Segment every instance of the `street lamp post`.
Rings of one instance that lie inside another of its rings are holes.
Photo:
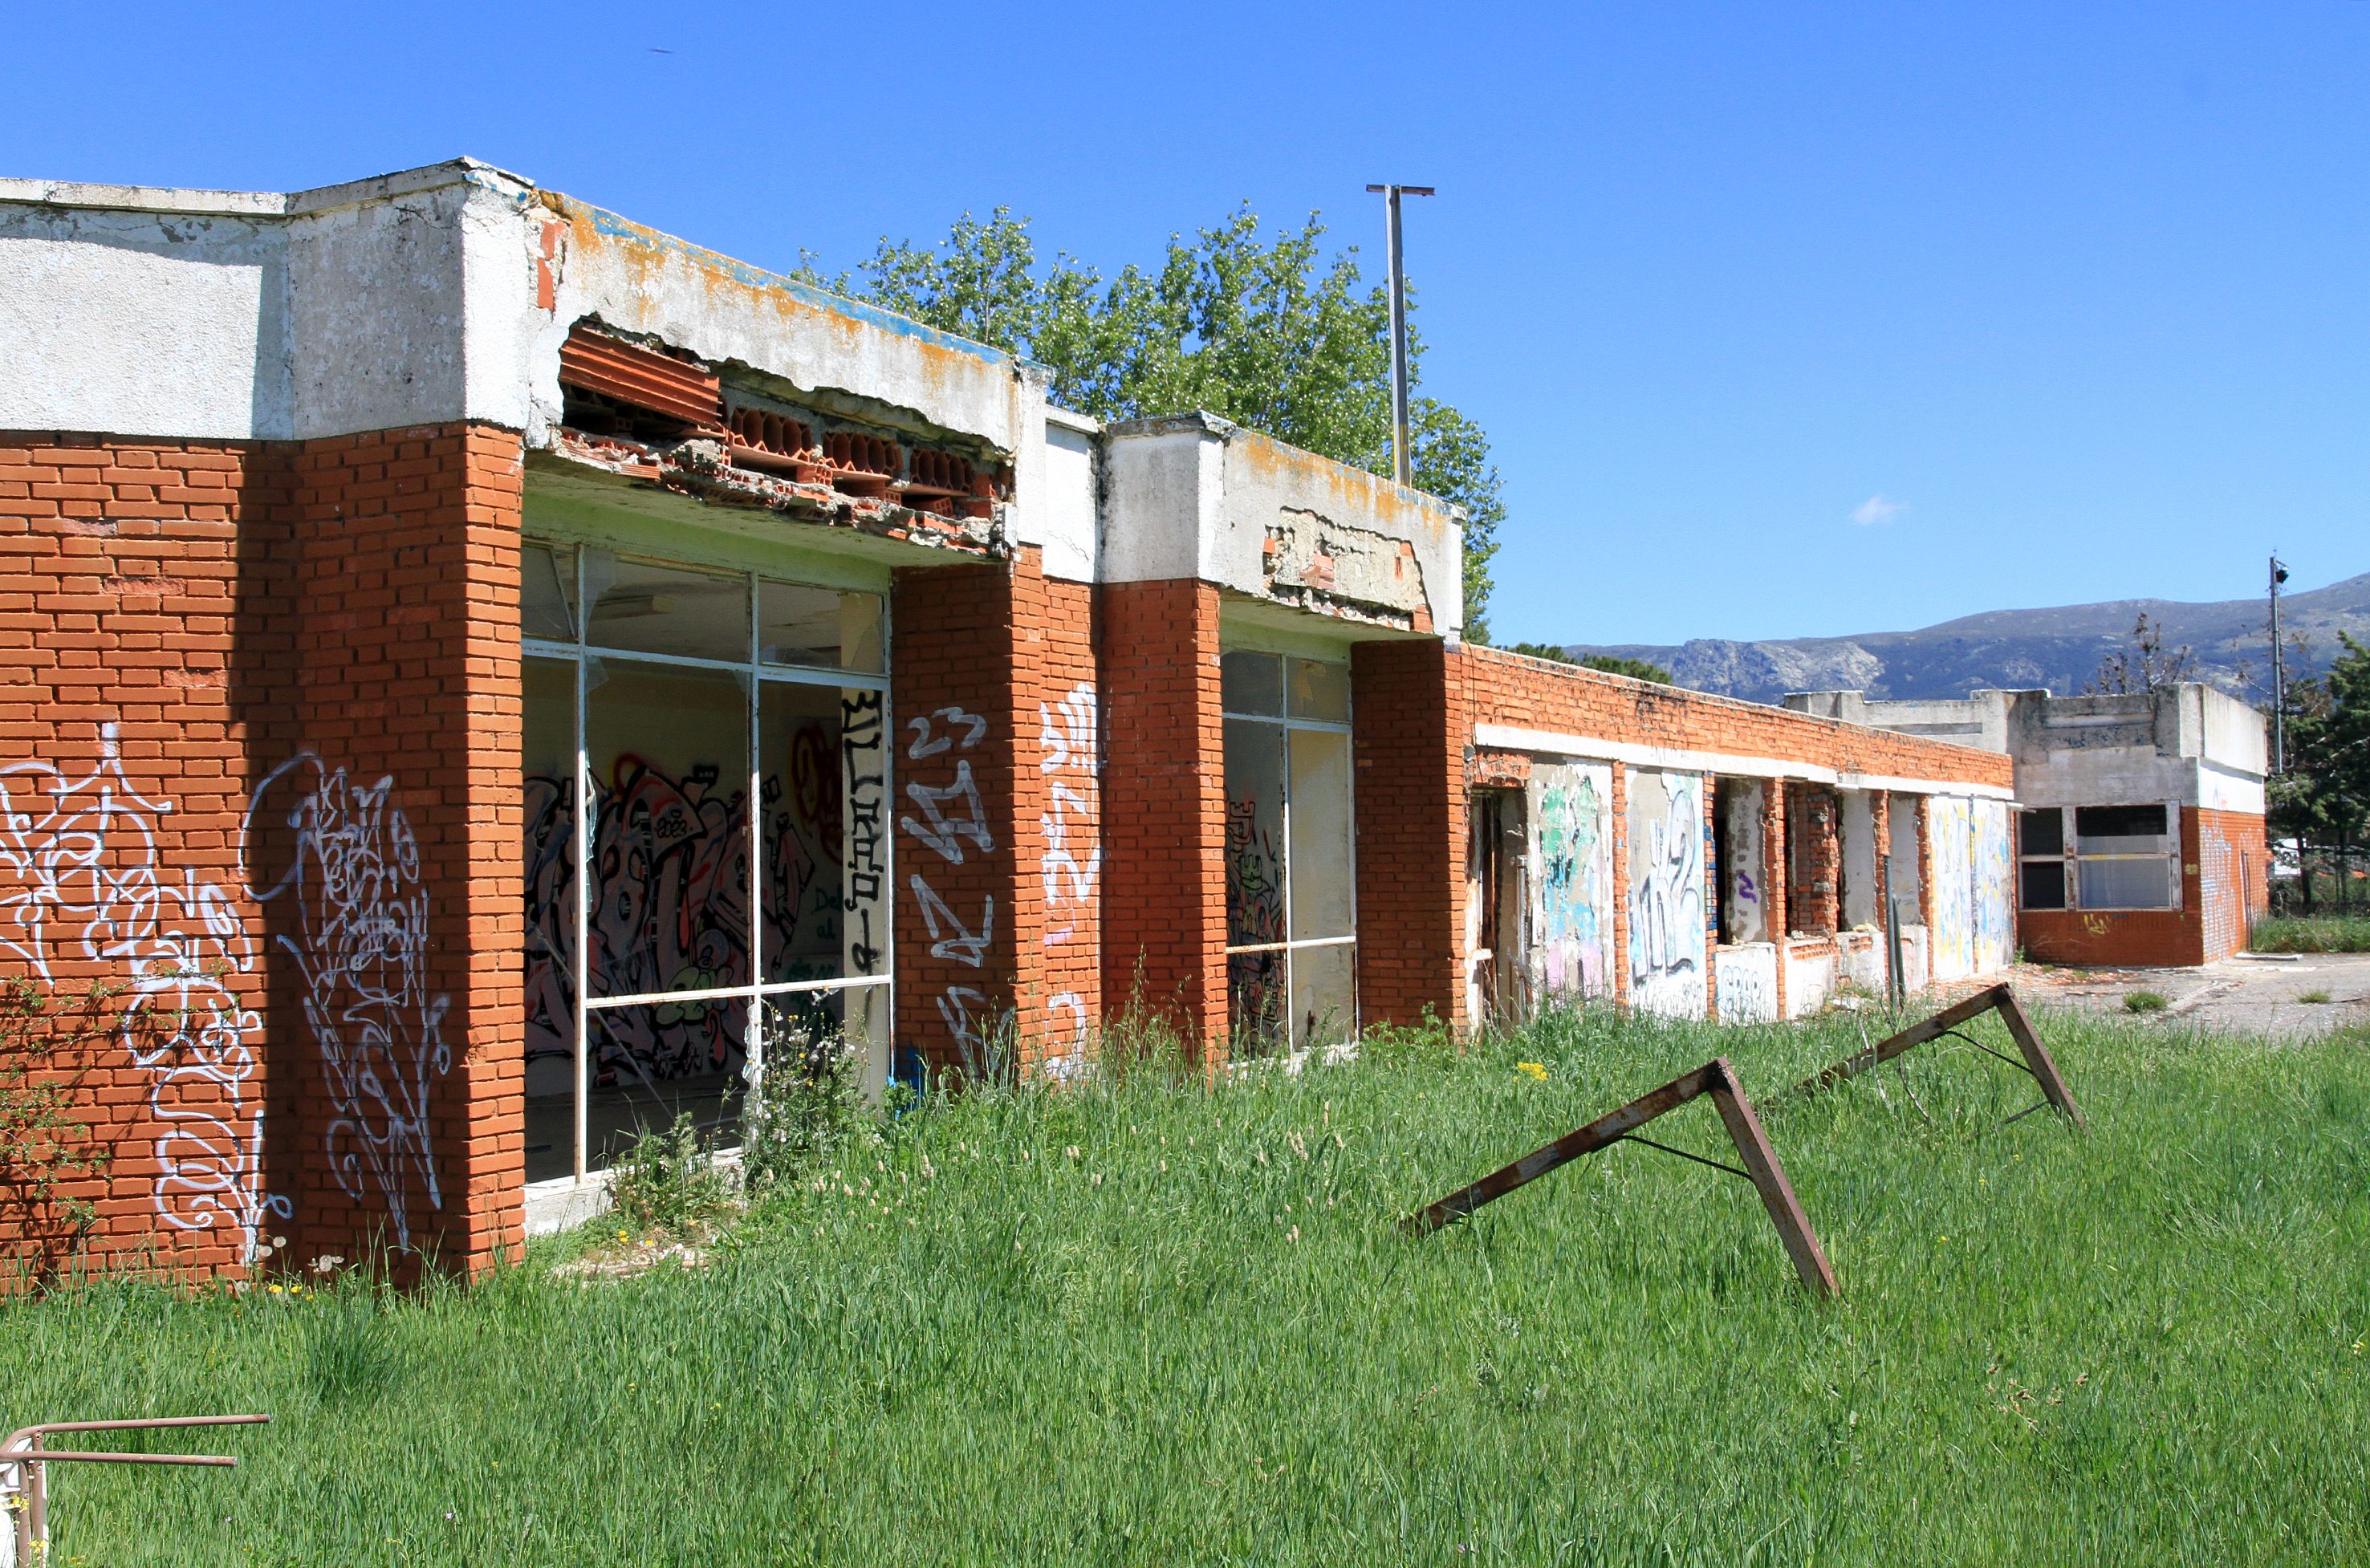
[[[1403,195],[1432,196],[1435,188],[1370,183],[1368,192],[1386,194],[1387,210],[1387,264],[1389,276],[1392,347],[1394,474],[1398,485],[1411,485],[1411,463],[1409,434],[1409,361],[1406,322],[1406,299],[1401,228],[1401,199]]]

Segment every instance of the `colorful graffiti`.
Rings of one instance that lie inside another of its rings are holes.
[[[442,1030],[450,998],[429,990],[428,894],[422,883],[419,843],[406,814],[392,802],[392,776],[363,786],[306,750],[272,771],[257,788],[243,827],[241,857],[251,896],[263,905],[283,900],[291,914],[273,939],[294,964],[301,981],[304,1016],[322,1060],[327,1093],[336,1113],[323,1132],[335,1180],[350,1198],[365,1201],[373,1188],[386,1208],[395,1250],[411,1251],[414,1200],[442,1208],[431,1133],[431,1094],[453,1061]]]
[[[617,757],[594,796],[589,988],[593,998],[726,988],[751,983],[747,787],[732,787],[712,763],[673,777],[637,755]],[[837,744],[821,720],[800,725],[788,738],[787,773],[768,773],[760,782],[762,862],[758,869],[765,981],[836,978],[843,946],[856,973],[875,972],[883,953],[875,920],[884,880],[880,696],[865,692],[844,699]],[[572,1056],[574,1039],[576,825],[568,781],[535,775],[525,780],[526,1002],[529,1059]],[[594,1082],[678,1078],[737,1068],[744,1049],[747,1005],[729,998],[599,1010],[593,1030]]]
[[[1629,773],[1628,828],[1630,1000],[1638,1009],[1674,1018],[1702,1018],[1709,1003],[1704,967],[1708,942],[1705,926],[1705,822],[1701,776],[1639,769]]]
[[[1226,802],[1225,864],[1228,946],[1252,946],[1286,941],[1282,861],[1271,826],[1261,823],[1255,795]],[[1229,1026],[1243,1040],[1277,1036],[1284,1030],[1289,1013],[1286,962],[1283,951],[1230,954],[1228,960]]]
[[[2013,913],[2016,885],[2016,857],[2011,837],[2013,812],[2007,802],[1987,799],[1970,802],[1970,879],[1973,902],[1969,919],[1975,974],[1989,974],[2007,967],[2014,957]]]
[[[129,996],[118,1025],[118,1040],[146,1080],[146,1101],[155,1127],[152,1201],[165,1224],[189,1232],[227,1228],[239,1236],[242,1263],[255,1261],[263,1216],[291,1214],[290,1200],[262,1191],[263,1104],[250,1037],[260,1030],[259,1015],[243,1004],[230,980],[253,969],[252,944],[224,890],[186,869],[176,875],[160,864],[158,824],[174,806],[139,795],[121,770],[116,726],[102,727],[100,762],[79,780],[38,759],[0,766],[0,945],[23,959],[43,986],[55,987],[58,967],[82,971],[75,978],[127,984]]]
[[[1542,764],[1535,768],[1528,791],[1531,819],[1536,825],[1536,874],[1529,910],[1531,980],[1538,995],[1609,996],[1612,988],[1607,956],[1612,922],[1611,837],[1607,818],[1611,792],[1611,768],[1599,764]]]
[[[1927,801],[1933,979],[1939,981],[1988,973],[2007,967],[2013,957],[2014,855],[2009,807],[2004,802],[1938,795]]]

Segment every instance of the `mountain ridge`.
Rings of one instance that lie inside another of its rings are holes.
[[[1950,698],[1984,687],[2078,692],[2109,654],[2130,647],[2134,624],[2143,612],[2161,626],[2168,648],[2189,646],[2196,658],[2196,678],[2251,700],[2267,703],[2271,664],[2265,601],[2259,598],[2199,603],[2154,599],[2130,599],[2032,609],[1980,612],[1917,629],[1827,637],[1761,639],[1697,638],[1679,645],[1568,645],[1570,656],[1604,655],[1644,659],[1669,670],[1681,686],[1773,704],[1790,692],[1850,689],[1890,699]],[[2291,676],[2324,673],[2341,650],[2340,631],[2370,643],[2370,571],[2318,589],[2282,596],[2282,624]],[[2292,639],[2299,634],[2307,640],[2304,659],[2295,658]]]

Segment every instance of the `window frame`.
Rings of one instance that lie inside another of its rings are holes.
[[[1288,1005],[1294,990],[1297,952],[1344,947],[1352,949],[1350,1037],[1354,1038],[1361,1024],[1355,954],[1359,921],[1356,866],[1356,783],[1354,746],[1354,686],[1350,681],[1350,660],[1333,660],[1259,647],[1222,647],[1220,658],[1252,656],[1278,660],[1283,679],[1281,714],[1248,713],[1225,707],[1221,679],[1221,724],[1245,723],[1270,726],[1281,731],[1279,829],[1282,841],[1283,926],[1287,939],[1278,942],[1224,945],[1225,959],[1282,952],[1284,964],[1283,984]],[[1294,839],[1293,832],[1294,782],[1291,735],[1294,730],[1341,735],[1351,745],[1343,809],[1347,843],[1345,875],[1351,891],[1349,933],[1340,936],[1293,939]],[[1350,717],[1340,721],[1297,717],[1292,713],[1290,660],[1296,658],[1340,669],[1344,681],[1344,700]],[[1286,1048],[1300,1048],[1289,1039],[1293,1023],[1287,1014]],[[1228,1025],[1234,1023],[1231,993],[1228,1000]]]
[[[2078,822],[2083,807],[2063,807],[2068,815],[2067,856],[2070,868],[2070,907],[2095,912],[2176,912],[2183,907],[2180,805],[2173,802],[2124,802],[2123,807],[2153,806],[2162,813],[2163,831],[2155,836],[2162,847],[2155,850],[2083,853]],[[2087,863],[2153,861],[2165,864],[2165,901],[2156,904],[2091,904],[2083,898],[2081,867]]]
[[[779,572],[716,567],[573,539],[529,534],[522,544],[571,555],[573,642],[521,635],[520,656],[566,661],[573,677],[574,877],[572,1182],[581,1185],[588,1178],[591,1015],[595,1012],[688,1002],[746,1001],[745,1093],[756,1093],[763,1083],[763,1013],[768,997],[888,988],[885,1023],[891,1037],[878,1042],[894,1063],[895,834],[882,834],[883,882],[880,972],[876,975],[779,982],[763,981],[764,843],[762,716],[766,682],[877,692],[880,698],[882,742],[880,764],[883,799],[895,799],[893,724],[890,686],[893,655],[889,595],[879,592],[880,671],[772,663],[762,659],[762,583],[767,581],[846,592],[875,591],[800,581]],[[594,792],[587,746],[589,660],[720,671],[742,680],[749,804],[744,829],[749,838],[750,983],[739,985],[602,997],[590,996],[591,880],[597,830],[591,808]],[[595,548],[639,564],[742,580],[747,612],[747,658],[742,661],[605,647],[590,640],[592,618],[586,594],[586,555]]]
[[[2072,841],[2065,818],[2068,807],[2019,807],[2015,830],[2018,869],[2017,907],[2020,912],[2059,913],[2076,910],[2078,879],[2074,869],[2075,857],[2068,846]],[[2025,870],[2026,865],[2054,864],[2059,867],[2061,902],[2054,906],[2031,906],[2025,901]],[[2058,815],[2060,822],[2060,840],[2058,852],[2053,854],[2027,854],[2024,846],[2024,820],[2048,812]]]

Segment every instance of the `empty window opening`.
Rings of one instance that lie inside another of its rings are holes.
[[[1526,799],[1520,790],[1489,789],[1475,792],[1469,804],[1468,937],[1472,967],[1470,1007],[1473,1017],[1513,1020],[1526,1016],[1531,1007],[1526,914],[1528,906]]]
[[[1763,819],[1766,797],[1763,781],[1722,776],[1715,781],[1715,818],[1718,833],[1719,891],[1716,916],[1716,941],[1724,945],[1769,941],[1766,899],[1766,837]]]
[[[2075,807],[2077,898],[2082,910],[2160,910],[2176,907],[2179,884],[2179,853],[2171,810],[2162,804]]]
[[[1354,889],[1349,670],[1347,665],[1259,652],[1227,651],[1222,664],[1225,790],[1225,873],[1229,1018],[1235,1050],[1246,1054],[1349,1039],[1356,1031]]]
[[[842,1041],[867,1059],[877,1084],[888,1047],[889,940],[885,655],[880,597],[529,542],[523,552],[527,1180],[582,1173],[613,1162],[639,1129],[669,1125],[681,1114],[731,1139],[757,1039],[777,1052]]]

